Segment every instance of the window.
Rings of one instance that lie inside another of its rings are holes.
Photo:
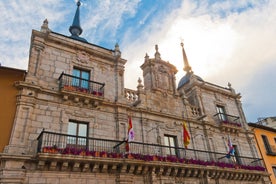
[[[219,119],[222,121],[227,121],[225,110],[224,106],[217,105],[216,107],[218,114]]]
[[[71,119],[68,124],[68,134],[73,136],[68,136],[67,143],[71,145],[77,145],[86,146],[87,140],[88,139],[83,137],[87,137],[88,133],[88,125],[87,123],[72,121]],[[82,137],[79,137],[80,136]]]
[[[273,166],[272,168],[275,178],[276,176],[276,166]]]
[[[267,136],[263,135],[262,136],[263,142],[267,153],[270,154],[268,153],[272,153],[272,152],[269,142],[267,138]]]
[[[88,71],[83,70],[75,68],[73,70],[73,76],[76,78],[73,78],[72,85],[78,87],[84,88],[87,89],[89,88],[90,72]]]
[[[240,160],[240,155],[237,145],[233,145],[235,151],[234,154],[236,162],[236,163],[241,165],[242,163],[241,158]]]
[[[177,147],[176,142],[176,138],[175,136],[165,135],[164,138],[164,142],[165,146],[170,146],[165,148],[166,150],[166,154],[169,155],[175,155],[177,154],[176,149],[176,145]]]

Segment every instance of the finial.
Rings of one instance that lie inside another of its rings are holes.
[[[51,30],[48,28],[48,21],[46,18],[43,22],[42,26],[41,27],[41,32],[46,32]]]
[[[231,91],[231,92],[235,94],[235,91],[232,87],[231,83],[229,81],[228,83],[228,87]]]
[[[141,91],[142,90],[144,86],[142,85],[142,81],[140,77],[138,79],[138,86],[137,87],[138,91]]]
[[[192,72],[192,69],[190,65],[189,64],[188,59],[186,53],[184,49],[184,44],[182,41],[181,44],[180,44],[182,48],[182,52],[183,56],[184,66],[183,70],[187,72],[188,73]]]
[[[146,54],[144,58],[145,58],[145,61],[148,61],[149,59],[149,57],[147,53]]]
[[[114,48],[115,54],[116,57],[120,57],[121,55],[121,53],[118,43],[115,44],[115,50]]]
[[[158,51],[158,45],[155,45],[155,49],[156,51],[155,55],[155,59],[160,60],[161,60],[161,56],[159,52]]]
[[[46,18],[43,22],[43,24],[48,25],[48,20]]]
[[[229,81],[228,84],[229,89],[231,89],[231,83]]]
[[[81,5],[80,0],[78,0],[77,5],[79,7]]]

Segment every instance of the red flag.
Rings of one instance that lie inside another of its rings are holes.
[[[190,137],[186,124],[185,120],[183,123],[183,139],[185,148],[187,148],[190,142]]]
[[[128,153],[129,149],[129,142],[134,141],[134,130],[133,130],[131,117],[129,117],[128,130],[128,137],[126,143],[126,150]]]
[[[131,117],[129,117],[128,132],[128,142],[133,141],[134,141],[134,130],[133,130]]]

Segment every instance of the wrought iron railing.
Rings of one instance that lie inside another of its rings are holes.
[[[218,113],[214,115],[215,121],[221,124],[221,125],[225,125],[228,126],[226,125],[232,126],[241,127],[242,125],[240,121],[240,117],[232,115],[230,115],[223,113]]]
[[[180,147],[173,147],[156,144],[149,144],[138,142],[131,142],[127,143],[126,141],[112,140],[95,138],[76,136],[46,131],[43,130],[37,139],[38,141],[38,147],[37,152],[44,153],[50,153],[67,154],[93,156],[97,153],[111,155],[114,159],[114,155],[119,155],[120,158],[124,158],[130,155],[132,155],[134,159],[147,160],[152,159],[156,156],[159,161],[166,161],[187,163],[203,165],[213,165],[221,167],[230,167],[239,166],[246,169],[259,170],[264,171],[263,163],[262,159],[242,156],[232,156],[228,157],[226,153],[211,152],[209,151],[191,149],[187,149]],[[126,150],[126,144],[128,144],[129,150]]]
[[[102,83],[89,80],[74,76],[68,74],[62,73],[59,78],[59,88],[67,91],[71,91],[89,94],[100,97],[103,97],[104,95],[104,89],[105,83]]]

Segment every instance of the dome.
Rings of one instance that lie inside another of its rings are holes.
[[[192,74],[194,73],[189,72],[187,73],[186,74],[186,75],[182,77],[178,84],[177,90],[178,89],[180,88],[189,82],[191,77],[193,77],[191,76],[195,77],[196,80],[203,82],[204,80],[200,77],[196,75]]]

